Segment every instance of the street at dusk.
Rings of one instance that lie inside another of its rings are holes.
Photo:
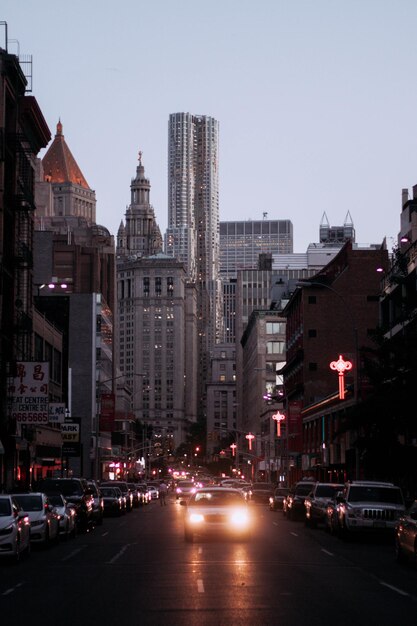
[[[182,508],[170,494],[167,507],[160,507],[158,500],[118,519],[106,519],[103,526],[95,528],[89,533],[44,549],[33,550],[31,557],[17,567],[0,564],[0,614],[3,623],[42,625],[52,620],[56,623],[176,626],[320,626],[328,623],[332,614],[338,626],[393,625],[416,626],[416,570],[396,564],[392,541],[382,540],[343,542],[319,529],[307,529],[302,522],[288,521],[280,511],[270,512],[267,506],[253,505],[255,528],[252,539],[244,542],[213,538],[186,543],[183,537]]]

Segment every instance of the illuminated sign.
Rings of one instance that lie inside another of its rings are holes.
[[[252,450],[252,441],[255,437],[256,436],[251,433],[248,433],[246,436],[246,440],[247,438],[249,446],[249,450]]]
[[[285,415],[283,414],[278,411],[278,412],[272,415],[272,419],[276,421],[277,423],[277,437],[281,437],[281,421],[284,421],[285,419]]]
[[[339,388],[339,399],[345,399],[344,376],[345,372],[351,370],[353,366],[352,361],[344,360],[342,355],[339,355],[339,360],[330,362],[330,368],[338,372]]]

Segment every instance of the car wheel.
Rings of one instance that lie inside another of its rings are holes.
[[[103,525],[103,514],[101,513],[97,521],[97,525],[99,526]]]
[[[193,534],[190,530],[186,528],[184,531],[184,538],[187,543],[193,542]]]
[[[350,531],[347,528],[344,520],[343,520],[340,525],[339,530],[339,536],[343,541],[348,542],[350,541],[351,537]]]
[[[47,526],[45,533],[45,537],[44,546],[45,548],[49,547],[50,540],[49,529]]]
[[[13,556],[13,562],[17,564],[18,563],[20,562],[21,558],[21,548],[20,537],[17,537],[16,542],[15,550],[15,554]]]

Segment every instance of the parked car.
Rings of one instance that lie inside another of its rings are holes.
[[[337,516],[338,532],[341,537],[347,539],[354,533],[365,532],[394,532],[400,517],[404,516],[405,508],[403,496],[400,488],[389,482],[363,481],[354,481],[346,484],[337,504]]]
[[[76,534],[76,512],[75,507],[70,505],[61,493],[48,493],[47,495],[50,503],[54,508],[58,516],[59,524],[59,532],[60,536],[66,539],[70,537],[74,538]]]
[[[341,497],[342,497],[342,490],[334,494],[333,498],[327,501],[325,515],[324,523],[326,531],[332,534],[338,534],[338,514],[337,507]]]
[[[152,486],[148,486],[148,492],[150,493],[151,499],[151,500],[155,500],[159,498],[159,491],[157,487],[150,485]]]
[[[271,511],[282,510],[283,506],[284,499],[289,495],[289,489],[285,487],[277,487],[274,491],[273,495],[269,496],[269,507]]]
[[[314,527],[318,524],[325,524],[326,520],[328,503],[337,493],[343,489],[344,485],[337,483],[332,483],[316,482],[311,491],[305,498],[304,502],[305,510],[305,522],[307,526]]]
[[[147,485],[142,483],[143,484],[138,484],[137,489],[138,489],[139,499],[141,505],[145,505],[149,503],[151,499],[151,495],[149,491]]]
[[[88,486],[87,480],[83,478],[46,478],[38,483],[39,488],[46,492],[61,493],[65,498],[69,504],[73,505],[76,511],[76,516],[77,530],[84,532],[88,530],[93,524],[93,514],[94,498],[92,493]]]
[[[129,488],[132,493],[133,499],[133,507],[135,508],[139,507],[140,503],[140,497],[137,484],[132,482],[127,482]]]
[[[6,495],[0,494],[0,557],[11,557],[14,561],[19,561],[22,553],[29,555],[31,547],[30,540],[30,522],[28,514],[24,511],[15,498],[11,495]]]
[[[119,488],[113,487],[101,486],[100,491],[103,500],[104,510],[104,515],[115,515],[119,516],[126,513],[126,502],[125,498]]]
[[[257,503],[265,503],[269,504],[269,499],[274,493],[274,486],[272,483],[260,482],[256,482],[252,484],[251,491],[251,501]]]
[[[104,514],[104,503],[98,484],[93,480],[87,480],[88,489],[89,489],[93,497],[93,510],[92,515],[94,523],[99,526],[103,524]]]
[[[188,498],[179,500],[181,505],[186,507],[184,518],[184,537],[186,542],[193,541],[194,535],[220,535],[226,537],[236,537],[242,539],[248,539],[251,532],[251,517],[247,503],[243,495],[237,489],[221,487],[206,487],[198,490]]]
[[[30,521],[30,541],[34,543],[39,543],[47,546],[51,541],[58,540],[59,536],[59,521],[58,516],[50,502],[48,496],[44,493],[38,492],[32,493],[23,493],[13,494],[15,499],[28,516]]]
[[[315,482],[307,479],[297,482],[293,488],[292,488],[283,502],[283,513],[289,520],[301,519],[305,514],[304,500],[309,493],[310,493]]]
[[[101,486],[111,486],[109,487],[115,486],[119,488],[126,499],[126,511],[130,513],[133,509],[133,494],[131,490],[130,490],[126,481],[122,481],[116,480],[118,481],[108,481],[101,483]]]
[[[412,505],[408,508],[398,521],[395,528],[395,551],[398,562],[404,562],[407,560],[412,563],[417,567],[417,500],[415,500]]]

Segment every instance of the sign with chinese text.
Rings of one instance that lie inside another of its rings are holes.
[[[66,407],[64,403],[49,403],[49,423],[64,423],[66,414]]]
[[[49,394],[49,363],[45,362],[18,362],[16,365],[16,375],[8,385],[7,391],[9,416],[17,422],[23,424],[47,424],[49,416],[48,414]]]

